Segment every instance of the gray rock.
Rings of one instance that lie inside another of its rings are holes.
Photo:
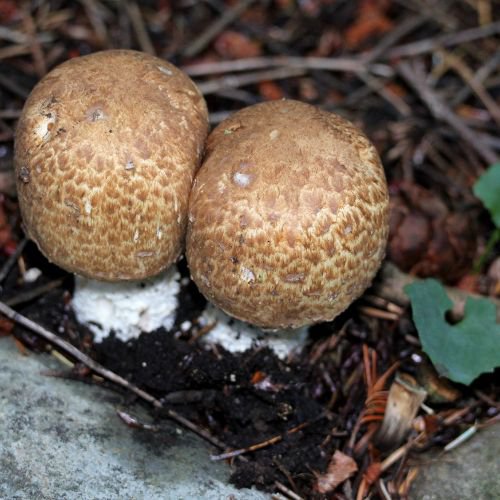
[[[227,484],[230,470],[225,464],[210,462],[209,455],[213,450],[193,434],[168,422],[162,423],[161,431],[156,433],[127,427],[116,415],[116,408],[120,406],[121,398],[111,391],[77,382],[48,376],[50,370],[61,370],[63,365],[50,355],[21,356],[10,339],[0,339],[0,500],[115,500],[213,500],[263,500],[271,497],[255,490],[238,490]],[[411,490],[411,500],[446,500],[453,499],[500,500],[500,424],[481,431],[469,441],[448,454],[432,454],[421,458],[424,464]],[[138,406],[128,410],[142,421],[148,421],[147,411]]]
[[[78,382],[47,376],[47,371],[63,369],[59,361],[49,355],[22,356],[16,349],[12,339],[0,339],[0,498],[11,500],[37,499],[80,500],[100,499],[111,500],[201,499],[216,500],[232,498],[240,500],[268,499],[269,495],[253,490],[239,490],[227,484],[230,470],[224,463],[212,463],[208,455],[214,451],[197,437],[171,423],[162,423],[161,431],[156,433],[127,427],[115,414],[122,398],[111,391]],[[149,419],[141,407],[126,411],[142,412],[140,419]]]
[[[434,453],[421,457],[425,465],[421,466],[419,474],[412,487],[410,498],[414,500],[496,500],[500,499],[500,425],[495,425],[480,431],[469,440],[448,453]]]

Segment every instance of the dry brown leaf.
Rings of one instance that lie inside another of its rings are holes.
[[[227,30],[220,34],[215,41],[214,46],[217,53],[226,59],[235,59],[257,57],[261,55],[261,48],[259,43],[251,39],[247,36],[239,32]]]
[[[336,450],[330,462],[326,474],[318,475],[316,481],[315,490],[322,494],[325,494],[331,492],[355,473],[358,469],[356,462],[349,456],[337,450]]]
[[[345,38],[348,48],[353,49],[360,47],[367,39],[373,36],[381,35],[389,31],[393,28],[393,22],[385,15],[390,3],[385,0],[362,0],[359,5],[357,18],[351,26],[345,31]]]
[[[4,317],[0,317],[0,337],[7,336],[11,335],[14,325],[13,321],[9,319]]]
[[[391,211],[388,253],[389,259],[401,269],[421,277],[432,277],[440,279],[446,283],[455,283],[470,270],[476,252],[477,242],[477,226],[471,211],[452,212],[437,194],[419,185],[409,182],[401,182],[391,186]]]
[[[275,100],[282,99],[286,96],[283,91],[279,86],[279,85],[272,81],[261,81],[258,86],[259,92],[261,96],[264,100]]]
[[[0,22],[6,24],[10,22],[14,21],[20,18],[20,10],[16,4],[16,0],[2,0],[0,3]]]

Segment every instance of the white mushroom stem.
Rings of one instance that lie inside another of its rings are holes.
[[[299,351],[303,348],[308,336],[308,327],[303,327],[295,329],[277,330],[270,331],[261,329],[250,324],[233,318],[209,303],[199,319],[200,326],[213,326],[207,334],[201,337],[202,342],[213,344],[219,344],[227,350],[231,352],[242,352],[256,345],[266,346],[273,350],[276,355],[281,359],[287,358],[290,353]]]
[[[75,276],[75,289],[72,304],[77,320],[88,327],[95,335],[94,342],[102,342],[113,331],[118,339],[125,341],[136,338],[143,332],[149,332],[162,327],[168,330],[173,326],[178,305],[178,295],[180,288],[180,275],[174,265],[170,269],[152,278],[143,280],[118,283],[110,283],[87,279],[79,276]]]

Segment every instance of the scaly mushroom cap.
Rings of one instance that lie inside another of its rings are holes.
[[[204,99],[188,76],[164,60],[139,52],[124,50],[110,50],[70,60],[53,70],[37,84],[26,102],[17,128],[15,156],[19,201],[26,230],[48,259],[69,271],[91,278],[110,281],[138,279],[157,274],[171,264],[181,253],[186,226],[188,198],[193,178],[200,161],[208,128],[208,115]]]
[[[245,108],[221,123],[209,136],[205,159],[196,177],[190,199],[187,241],[187,259],[193,279],[206,297],[230,315],[265,328],[297,327],[332,319],[344,310],[369,286],[383,259],[388,233],[388,191],[382,165],[375,149],[363,133],[343,118],[297,101],[274,101]]]

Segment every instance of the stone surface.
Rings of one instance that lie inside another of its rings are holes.
[[[74,381],[48,376],[50,370],[61,370],[65,367],[51,355],[38,355],[22,356],[10,338],[0,339],[0,498],[12,500],[52,500],[93,499],[114,500],[198,499],[219,500],[232,498],[240,500],[267,500],[270,496],[253,490],[238,490],[227,484],[230,471],[226,464],[210,462],[209,455],[213,450],[197,437],[169,422],[163,423],[160,431],[156,433],[127,427],[115,413],[123,399],[112,391]],[[147,414],[140,406],[125,410],[148,422]]]
[[[443,454],[431,454],[421,458],[426,465],[421,466],[419,474],[412,487],[410,496],[411,500],[444,500],[457,499],[496,500],[500,499],[500,425],[495,425],[480,431],[469,440],[450,452]]]
[[[271,497],[255,490],[238,490],[227,484],[230,471],[226,464],[210,462],[211,448],[191,433],[169,422],[163,422],[159,433],[127,427],[115,414],[123,399],[112,391],[74,381],[48,376],[51,370],[59,371],[66,368],[51,355],[21,355],[10,338],[0,339],[0,499],[4,500],[102,500],[230,500],[263,500]],[[500,424],[483,430],[451,453],[420,456],[423,465],[411,491],[411,500],[441,500],[458,499],[495,500],[500,498]],[[146,411],[139,406],[123,409],[144,421],[150,422]]]

